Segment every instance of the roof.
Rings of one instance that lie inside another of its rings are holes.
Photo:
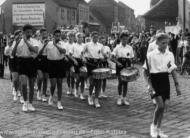
[[[119,0],[118,5],[121,6],[123,8],[127,8],[133,10],[134,12],[134,9],[133,9],[124,3],[120,1]]]
[[[54,2],[61,6],[73,8],[77,8],[77,4],[76,0],[53,0]]]
[[[178,15],[178,0],[161,0],[151,8],[148,12],[143,15],[143,17],[148,18],[174,18],[175,16],[175,19]]]
[[[88,5],[88,3],[84,0],[78,0],[80,4]]]
[[[104,24],[99,20],[97,19],[91,11],[90,11],[89,15],[90,13],[90,19],[89,24]]]

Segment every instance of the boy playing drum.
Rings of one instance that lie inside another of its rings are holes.
[[[126,33],[122,33],[120,36],[121,42],[120,44],[116,46],[112,53],[113,57],[112,58],[113,62],[117,63],[116,64],[116,72],[118,76],[118,91],[119,97],[117,101],[117,105],[122,105],[122,104],[126,105],[130,105],[130,104],[127,100],[126,94],[127,96],[128,82],[126,81],[122,81],[121,78],[121,73],[120,73],[124,68],[132,66],[131,65],[131,59],[134,58],[133,48],[131,46],[127,45],[129,35]]]

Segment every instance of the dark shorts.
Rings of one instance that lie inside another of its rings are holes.
[[[108,61],[104,59],[100,61],[100,67],[104,68],[108,68],[109,66],[108,62],[106,62]]]
[[[130,59],[126,58],[119,58],[117,59],[122,65],[122,67],[118,67],[120,66],[116,65],[116,75],[118,75],[119,77],[121,70],[122,70],[127,67],[130,67],[131,66],[131,62]]]
[[[49,66],[48,64],[48,68],[49,78],[64,78],[65,76],[66,68],[65,64],[66,64],[64,60],[48,60]]]
[[[36,60],[37,60],[37,70],[40,70],[45,73],[48,73],[48,63],[47,56],[41,56],[43,55],[39,56],[38,56]]]
[[[12,58],[9,58],[9,68],[11,72],[18,72],[19,67],[18,62],[18,58],[16,57]]]
[[[64,64],[64,68],[65,67],[67,71],[70,71],[70,69],[74,64],[74,62],[68,58],[67,59],[69,60],[65,60],[65,57],[63,60]]]
[[[88,72],[88,76],[91,76],[92,75],[92,71],[95,69],[96,69],[100,67],[100,63],[99,59],[95,59],[89,58],[87,60],[87,64],[86,64]]]
[[[18,69],[19,76],[20,75],[25,75],[29,77],[29,78],[33,78],[36,77],[37,74],[36,61],[34,58],[23,58],[19,57],[18,60],[18,66],[19,64]]]
[[[74,59],[78,62],[78,63],[77,67],[76,65],[74,65],[75,71],[75,73],[79,73],[80,71],[80,69],[83,65],[84,67],[84,65],[81,59],[77,58]]]
[[[152,98],[154,98],[160,96],[162,97],[164,101],[167,100],[171,99],[170,98],[170,85],[168,73],[154,73],[156,74],[151,74],[151,78],[152,86],[155,91],[155,93]]]

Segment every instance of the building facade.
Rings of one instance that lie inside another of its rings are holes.
[[[178,24],[182,29],[183,27],[184,23],[183,25],[184,19],[184,7],[185,7],[185,28],[189,29],[190,31],[190,0],[185,0],[185,6],[184,6],[183,3],[184,5],[183,0],[180,0],[178,1],[179,9]]]
[[[137,32],[139,33],[145,30],[146,26],[145,28],[145,19],[141,16],[137,16],[136,20],[137,24]]]
[[[129,7],[125,4],[122,2],[118,2],[118,16],[120,24],[126,26],[127,29],[132,32],[137,32],[138,30],[137,28],[137,24],[135,16],[134,11],[133,9]]]
[[[165,29],[165,26],[173,26],[177,25],[178,11],[178,0],[152,0],[151,2],[151,6],[152,6],[150,10],[142,16],[145,18],[145,22],[146,30],[150,29],[151,26],[154,26],[155,29]]]
[[[87,3],[83,0],[31,0],[7,0],[2,4],[2,8],[4,12],[3,18],[4,16],[4,22],[1,28],[0,29],[4,29],[4,32],[8,33],[13,31],[22,27],[24,23],[28,22],[35,26],[37,28],[44,26],[51,32],[56,28],[59,26],[74,26],[78,24],[84,20],[88,22],[89,18],[89,8]],[[35,23],[33,22],[37,23],[39,24],[33,24]]]
[[[118,22],[122,25],[126,26],[130,31],[134,31],[136,23],[135,19],[134,10],[129,7],[123,3],[119,2],[118,3],[114,0],[91,0],[89,4],[90,8],[90,10],[95,17],[106,27],[106,32],[109,33],[111,32],[112,27],[112,23],[116,23]]]

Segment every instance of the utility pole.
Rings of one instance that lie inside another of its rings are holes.
[[[186,27],[186,0],[183,0],[183,31],[185,31]]]

